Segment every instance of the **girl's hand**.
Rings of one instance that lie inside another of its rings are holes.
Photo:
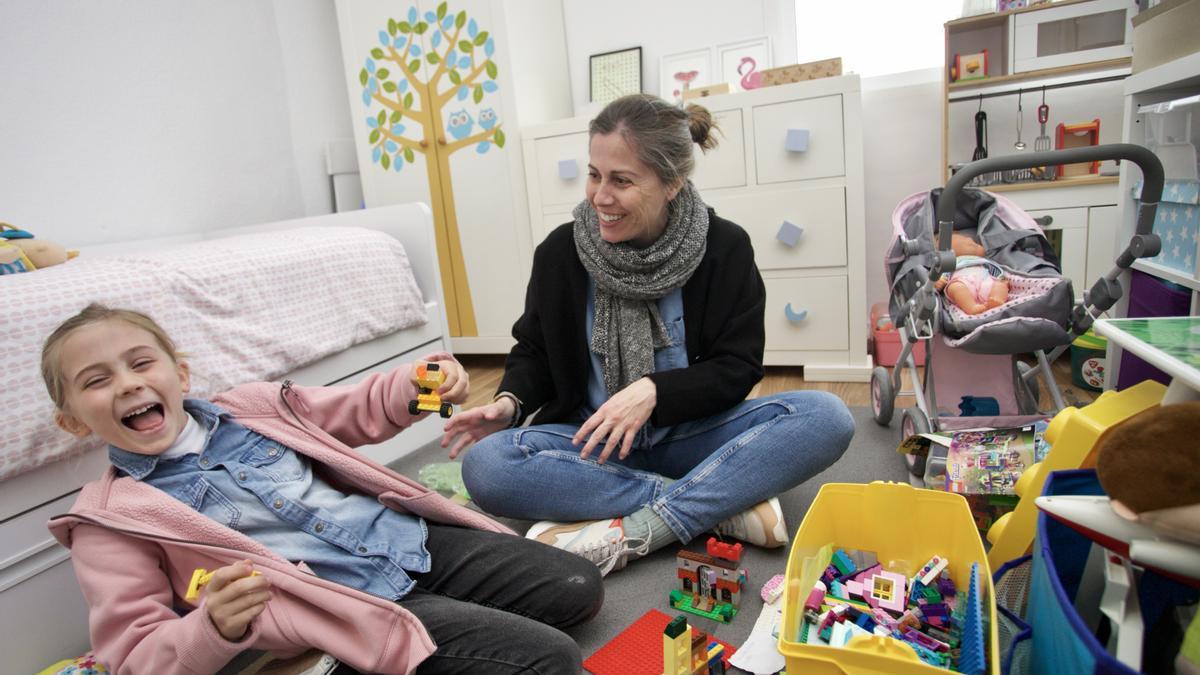
[[[462,404],[467,398],[469,391],[469,377],[467,371],[457,362],[452,360],[429,361],[428,363],[437,364],[440,370],[445,376],[443,384],[437,390],[438,395],[446,402],[454,404]],[[420,362],[415,362],[413,366],[413,380],[416,384],[416,367]]]
[[[212,623],[226,640],[236,642],[244,636],[250,624],[264,609],[271,596],[270,583],[265,575],[251,576],[254,566],[248,561],[240,561],[216,570],[206,587],[206,610]]]
[[[588,439],[580,454],[581,459],[586,459],[601,441],[606,441],[597,460],[602,465],[620,443],[621,448],[618,457],[624,460],[631,451],[633,441],[637,433],[650,417],[656,405],[656,386],[650,378],[643,377],[619,391],[610,398],[581,426],[572,439],[574,446]]]
[[[453,416],[445,425],[441,445],[444,449],[453,441],[448,457],[453,460],[466,446],[500,430],[507,428],[516,410],[515,404],[511,399],[504,397],[486,405],[462,411]]]

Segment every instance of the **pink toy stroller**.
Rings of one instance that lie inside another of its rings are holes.
[[[900,430],[902,440],[915,434],[978,427],[1020,426],[1045,417],[1065,406],[1048,365],[1123,295],[1119,278],[1136,258],[1156,256],[1161,244],[1152,227],[1164,175],[1157,157],[1144,147],[1124,143],[983,159],[963,166],[944,188],[913,195],[899,203],[893,214],[894,239],[885,257],[886,272],[891,288],[889,311],[903,346],[894,371],[879,366],[872,372],[871,399],[876,423],[889,425],[897,394],[915,395],[917,405],[902,412]],[[1084,293],[1082,302],[1076,305],[1070,280],[1062,276],[1057,258],[1037,221],[1003,196],[964,187],[973,178],[983,173],[1107,159],[1129,159],[1142,169],[1144,180],[1136,232],[1127,248],[1118,257],[1114,268]],[[1004,272],[1009,282],[1009,297],[1002,305],[971,316],[945,300],[935,288],[934,280],[955,270],[957,259],[950,245],[952,232],[969,236],[982,245],[990,262]],[[912,350],[917,341],[927,341],[924,380],[918,377]],[[1055,410],[1038,411],[1038,380],[1048,388]],[[906,455],[910,471],[918,477],[925,474],[925,457]],[[913,389],[901,392],[902,374],[907,368]],[[1037,365],[1031,367],[1015,357],[1032,353]]]

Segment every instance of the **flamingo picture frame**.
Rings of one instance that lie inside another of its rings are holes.
[[[708,48],[699,49],[662,56],[660,62],[660,96],[667,101],[681,102],[685,91],[714,83],[712,60],[712,50]]]
[[[764,86],[762,72],[772,66],[770,41],[769,37],[765,36],[717,46],[718,81],[728,82],[732,91],[743,91]]]

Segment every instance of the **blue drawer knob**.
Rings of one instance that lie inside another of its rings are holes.
[[[566,159],[558,161],[558,174],[561,179],[566,180],[570,180],[575,179],[578,175],[578,165],[575,159]]]
[[[807,318],[808,312],[807,310],[802,310],[798,311],[793,310],[791,305],[789,302],[785,307],[785,316],[792,324],[798,324],[802,322]]]
[[[800,153],[808,150],[809,142],[809,129],[798,129],[788,128],[785,145],[786,151]]]
[[[794,247],[798,244],[803,232],[803,228],[785,220],[781,225],[776,237],[778,241],[790,247]]]

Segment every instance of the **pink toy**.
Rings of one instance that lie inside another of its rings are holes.
[[[878,606],[899,613],[905,611],[906,593],[906,578],[902,575],[893,572],[883,571],[876,574],[869,578],[864,585],[863,597],[871,607]]]
[[[823,603],[826,590],[825,584],[818,580],[810,593],[804,605],[806,610],[819,611],[821,604]],[[766,600],[766,586],[764,586],[764,600]],[[772,581],[782,577],[778,576],[772,579]]]
[[[762,587],[760,594],[764,602],[769,604],[774,602],[781,594],[783,590],[784,575],[778,574],[769,579]],[[822,589],[825,588],[821,584]]]

